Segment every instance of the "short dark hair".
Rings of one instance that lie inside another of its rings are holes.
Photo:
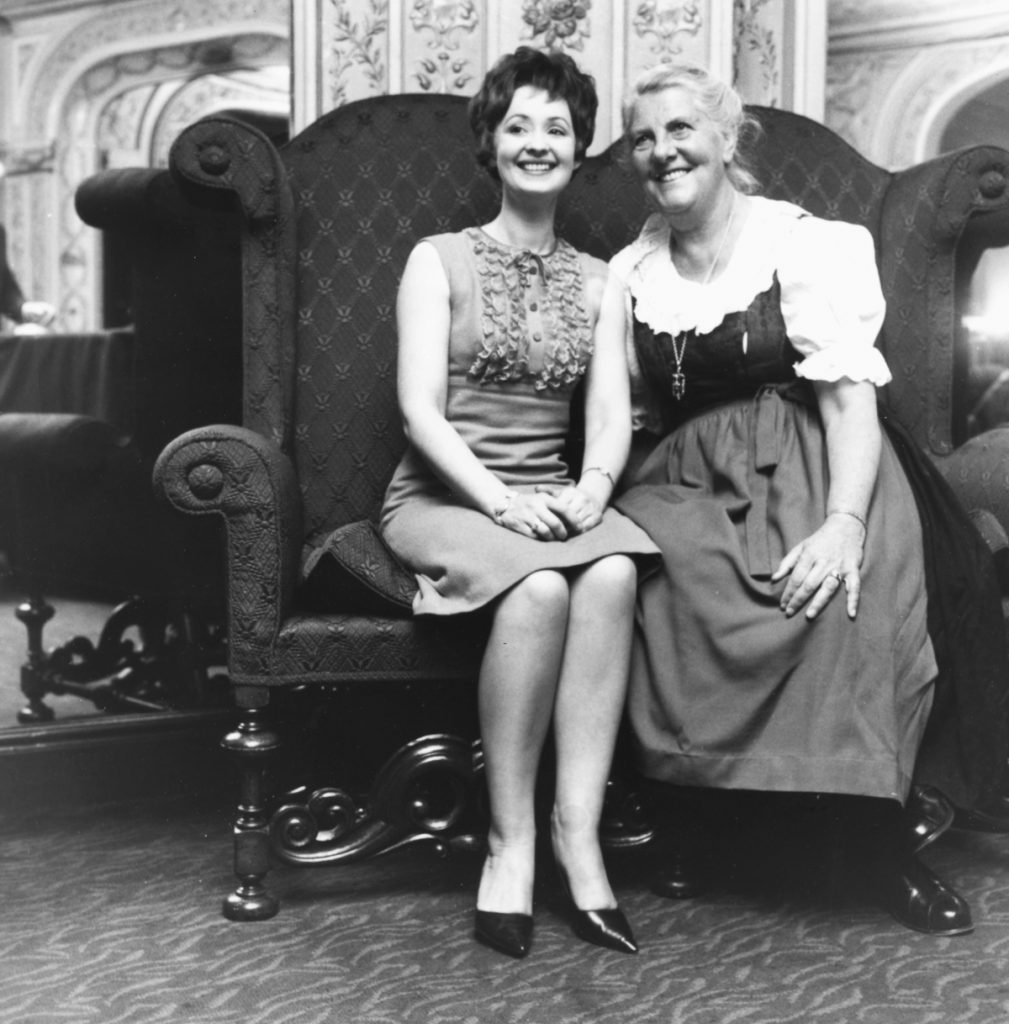
[[[479,91],[471,99],[469,105],[469,120],[477,142],[477,159],[496,179],[498,175],[494,163],[494,133],[506,114],[516,91],[523,86],[532,86],[546,92],[552,100],[560,99],[566,101],[570,111],[576,146],[575,152],[576,160],[581,161],[593,139],[598,101],[593,77],[579,69],[575,61],[567,54],[557,51],[544,52],[528,46],[523,46],[500,58],[487,73]]]

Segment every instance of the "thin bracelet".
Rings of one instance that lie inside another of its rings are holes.
[[[838,514],[846,515],[856,519],[867,533],[867,526],[866,519],[856,512],[844,509],[828,509],[827,516]]]
[[[497,525],[503,525],[502,521],[511,504],[518,495],[516,491],[508,490],[505,494],[500,503],[492,509],[492,518]]]
[[[595,471],[605,476],[610,481],[611,488],[615,488],[615,482],[610,472],[601,466],[590,466],[582,470],[582,475]]]

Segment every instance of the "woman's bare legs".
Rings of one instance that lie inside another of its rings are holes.
[[[479,685],[479,712],[490,812],[488,851],[478,891],[477,906],[482,911],[531,914],[535,859],[534,797],[538,765],[554,706],[567,629],[569,590],[567,579],[558,572],[547,570],[531,574],[505,595],[498,604],[481,669]]]
[[[571,580],[567,629],[553,718],[557,755],[557,778],[551,830],[554,852],[567,877],[575,905],[584,910],[600,910],[617,906],[605,872],[598,834],[606,786],[625,699],[633,626],[636,569],[630,558],[616,554],[592,564]]]

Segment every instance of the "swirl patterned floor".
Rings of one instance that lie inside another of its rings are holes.
[[[622,854],[611,863],[611,875],[643,949],[635,958],[588,947],[570,933],[547,872],[538,895],[535,947],[527,961],[513,962],[473,943],[469,932],[477,864],[471,860],[440,861],[420,849],[363,865],[318,869],[279,868],[270,876],[282,910],[271,922],[243,925],[226,922],[218,912],[220,896],[231,887],[226,812],[176,805],[119,806],[97,812],[76,809],[45,821],[3,816],[0,928],[0,1022],[11,1024],[595,1024],[1003,1024],[1009,1021],[1009,838],[950,832],[927,857],[971,900],[977,929],[970,936],[938,940],[906,931],[859,896],[819,889],[790,870],[734,882],[694,901],[672,904],[651,896],[647,887],[648,854]]]

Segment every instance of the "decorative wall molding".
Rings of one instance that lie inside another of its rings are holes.
[[[46,162],[5,181],[3,211],[8,230],[10,260],[27,295],[52,300],[58,308],[57,330],[89,330],[101,324],[98,235],[78,219],[72,198],[79,182],[104,166],[104,145],[115,139],[121,157],[132,148],[140,165],[158,162],[161,152],[144,146],[168,146],[166,122],[159,139],[156,112],[171,111],[171,98],[181,87],[210,73],[216,78],[236,67],[251,68],[290,64],[288,0],[176,0],[171,4],[153,0],[116,3],[83,0],[35,23],[26,11],[24,21],[12,23],[12,34],[0,39],[0,66],[13,54],[16,68],[2,146],[12,166],[26,165],[32,154],[49,153]],[[201,94],[208,102],[220,91],[209,85]],[[197,115],[196,103],[189,103],[188,112]]]
[[[0,36],[0,86],[5,114],[0,123],[0,153],[12,171],[0,192],[12,263],[28,293],[57,303],[60,330],[87,330],[101,323],[97,265],[98,235],[77,220],[72,196],[80,181],[107,163],[161,163],[178,125],[254,95],[273,112],[283,103],[266,88],[225,74],[236,67],[264,69],[282,63],[295,68],[288,92],[295,132],[334,106],[384,92],[448,92],[469,96],[493,59],[521,43],[567,50],[596,77],[601,103],[594,153],[618,137],[620,99],[626,83],[655,61],[684,58],[698,61],[737,83],[746,99],[821,116],[823,95],[818,92],[826,46],[826,0],[513,0],[217,0],[37,0],[3,7],[11,31]]]
[[[943,132],[966,102],[995,82],[1009,77],[1009,14],[1001,3],[975,2],[958,5],[956,18],[951,18],[946,3],[895,1],[879,5],[831,4],[831,36],[827,66],[827,98],[825,122],[871,160],[894,171],[937,155]],[[843,25],[843,35],[835,36]]]
[[[872,0],[871,4],[864,0],[830,0],[829,13],[830,53],[837,55],[848,53],[863,54],[873,50],[944,45],[958,41],[983,39],[1009,32],[1009,12],[1003,0],[958,0],[953,11],[948,0]]]
[[[294,128],[297,132],[328,110],[355,99],[388,92],[441,92],[470,95],[492,61],[521,43],[568,52],[595,76],[601,99],[594,151],[607,147],[619,133],[620,100],[626,83],[655,62],[683,59],[704,63],[717,74],[736,81],[746,99],[822,117],[826,38],[826,0],[651,0],[377,0],[322,0],[319,16],[309,5],[294,5],[292,32],[296,76],[293,108]]]

